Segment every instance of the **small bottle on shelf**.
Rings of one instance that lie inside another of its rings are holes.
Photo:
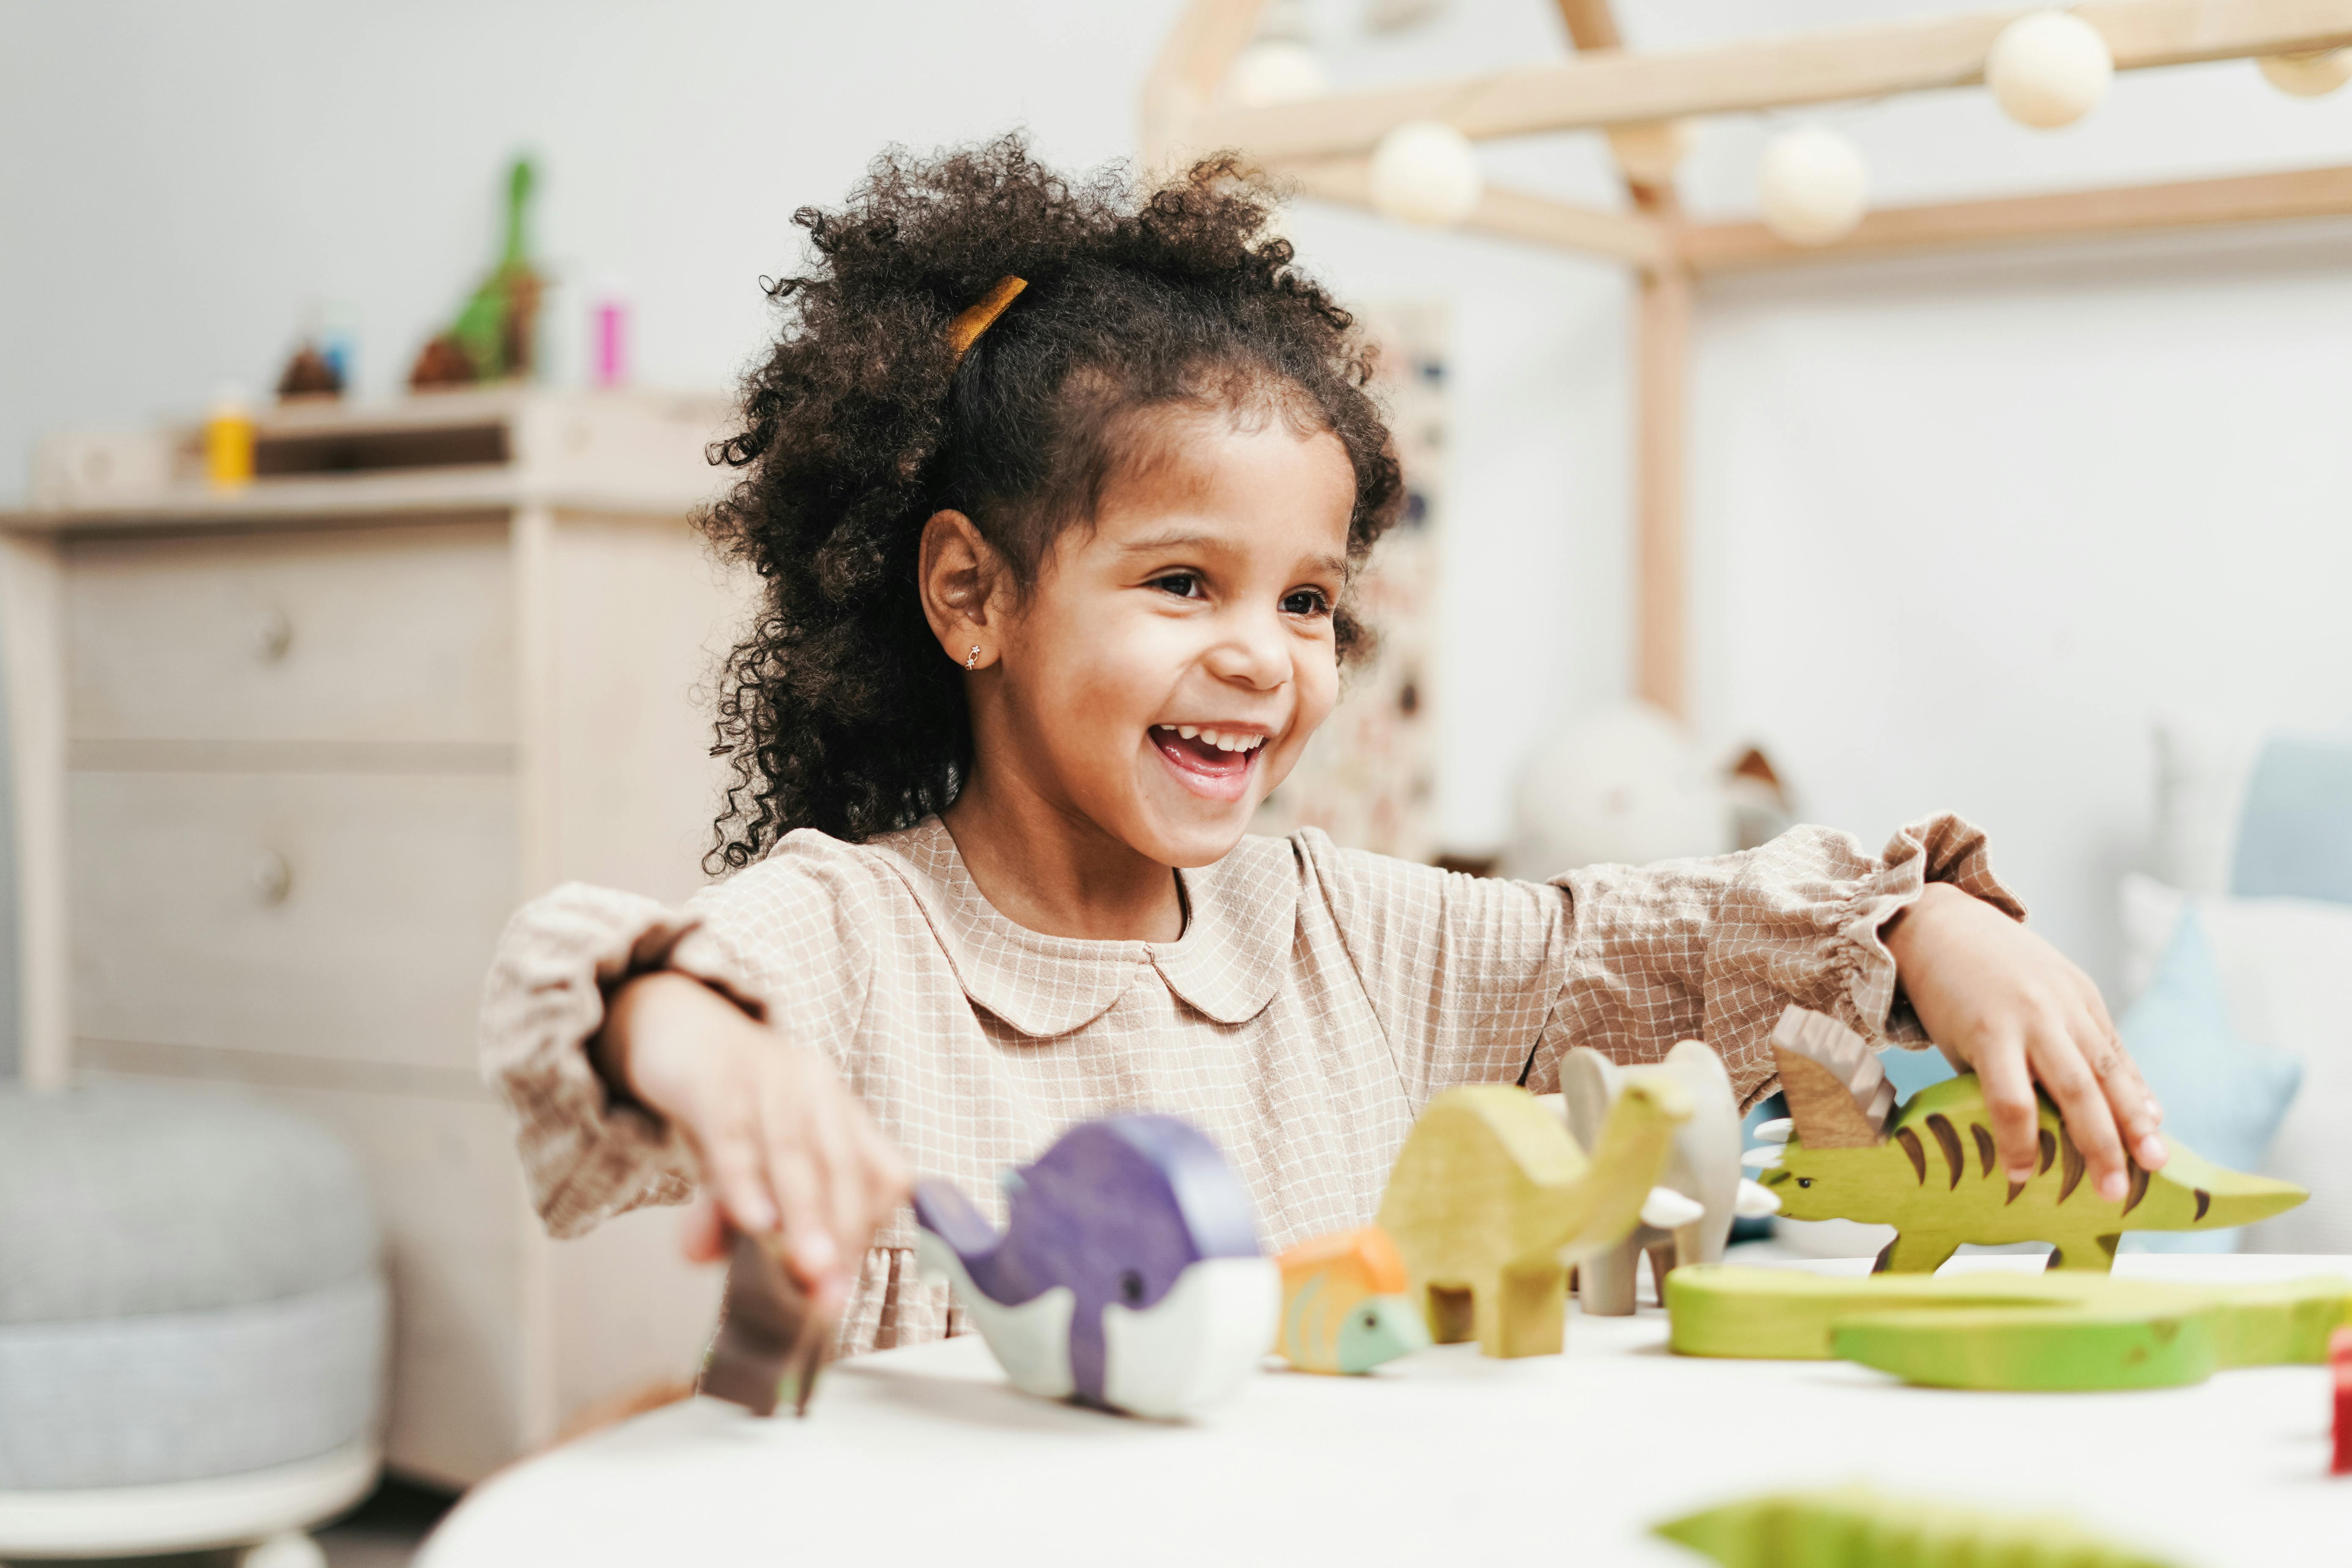
[[[255,473],[255,423],[241,387],[224,386],[215,398],[204,429],[206,476],[215,489],[236,489],[250,482]]]

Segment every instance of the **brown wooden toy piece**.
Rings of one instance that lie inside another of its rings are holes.
[[[781,1403],[790,1401],[796,1415],[804,1415],[831,1335],[832,1325],[819,1313],[770,1246],[748,1235],[735,1234],[719,1329],[707,1356],[698,1392],[743,1405],[761,1416],[771,1415]]]

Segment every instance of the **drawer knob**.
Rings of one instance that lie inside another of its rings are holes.
[[[257,900],[264,905],[275,905],[284,902],[290,889],[291,869],[286,859],[276,852],[265,849],[257,853],[247,867],[248,884]]]
[[[285,656],[290,646],[293,631],[290,622],[282,611],[272,608],[258,612],[254,617],[250,628],[251,644],[256,657],[264,663],[275,662]]]

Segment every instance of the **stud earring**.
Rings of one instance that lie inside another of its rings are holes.
[[[982,650],[980,645],[972,645],[965,661],[965,667],[968,671],[976,670],[979,658]]]

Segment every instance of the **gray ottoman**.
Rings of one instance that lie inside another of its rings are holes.
[[[97,1554],[230,1544],[312,1524],[365,1491],[374,1476],[388,1319],[378,1236],[361,1174],[351,1154],[324,1129],[231,1090],[111,1084],[40,1096],[0,1086],[0,1555]]]

